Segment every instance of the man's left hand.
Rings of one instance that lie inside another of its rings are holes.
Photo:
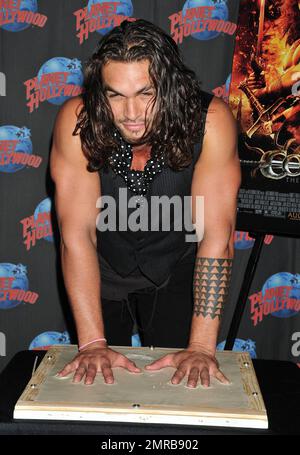
[[[171,378],[171,382],[174,384],[179,384],[185,376],[188,376],[187,382],[187,386],[195,388],[200,380],[203,387],[209,387],[210,383],[210,377],[214,377],[224,384],[229,384],[230,382],[220,370],[217,360],[213,355],[207,353],[202,350],[189,347],[189,348],[170,354],[168,354],[144,367],[148,370],[158,370],[167,367],[174,367],[178,369]]]

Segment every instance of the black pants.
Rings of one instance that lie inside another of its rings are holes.
[[[167,284],[157,291],[157,295],[155,308],[153,308],[153,303],[155,295],[155,291],[148,292],[144,290],[128,294],[128,300],[118,301],[102,299],[102,308],[106,338],[109,346],[131,346],[131,339],[134,326],[138,325],[138,331],[141,341],[142,346],[181,348],[186,347],[188,343],[193,312],[193,278],[194,262],[181,264],[176,267]]]

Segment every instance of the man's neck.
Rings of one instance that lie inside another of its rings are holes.
[[[132,148],[133,153],[137,153],[144,152],[142,153],[150,152],[151,150],[151,145],[145,144],[140,144],[142,145],[134,146]]]

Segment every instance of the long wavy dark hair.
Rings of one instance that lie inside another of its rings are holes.
[[[157,26],[145,20],[140,19],[132,22],[123,21],[121,25],[115,28],[100,40],[95,51],[85,63],[82,99],[83,103],[73,135],[80,129],[80,135],[83,152],[88,161],[87,170],[91,172],[97,171],[108,164],[109,156],[120,147],[117,140],[112,133],[115,129],[113,114],[106,96],[101,76],[101,69],[108,61],[129,62],[135,62],[147,59],[149,63],[149,75],[155,89],[154,103],[156,104],[150,132],[147,128],[142,138],[143,142],[152,146],[151,151],[152,158],[155,149],[159,156],[163,155],[168,165],[175,170],[180,170],[187,166],[191,163],[193,146],[201,140],[202,123],[201,84],[196,77],[195,72],[185,66],[180,55],[178,47],[172,38]]]

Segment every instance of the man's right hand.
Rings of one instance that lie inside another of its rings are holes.
[[[85,378],[84,383],[87,385],[93,384],[96,374],[100,372],[103,374],[105,383],[110,384],[114,383],[114,378],[112,370],[113,367],[122,367],[133,373],[141,373],[141,369],[139,369],[133,361],[131,361],[125,356],[107,347],[96,347],[92,348],[88,348],[78,353],[72,361],[65,365],[65,366],[58,374],[59,377],[64,377],[74,372],[73,382],[77,383],[81,381],[84,376]]]

